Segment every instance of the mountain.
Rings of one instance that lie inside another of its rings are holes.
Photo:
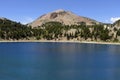
[[[13,24],[17,24],[17,22],[11,20],[3,17],[0,17],[0,25],[4,25],[9,24],[9,26]]]
[[[7,20],[7,18],[1,17],[0,16],[0,20]]]
[[[99,24],[101,22],[98,22],[95,20],[85,17],[79,16],[69,11],[65,11],[65,10],[60,9],[58,10],[57,10],[53,12],[46,14],[45,14],[41,16],[37,19],[29,24],[30,25],[33,27],[41,26],[41,25],[46,23],[49,22],[59,22],[66,25],[77,25],[83,22],[87,25]]]
[[[118,20],[112,24],[114,25],[112,26],[116,27],[120,27],[120,20]]]
[[[27,27],[27,26],[20,23],[18,23],[14,21],[10,20],[6,18],[0,18],[0,40],[14,40],[25,39],[29,39],[27,38],[32,36],[31,33],[32,35],[32,31],[30,27]]]
[[[3,17],[0,17],[0,22],[4,21],[2,22],[8,22],[6,21],[11,22],[15,22],[11,20]],[[0,24],[1,24],[2,23],[0,23]]]

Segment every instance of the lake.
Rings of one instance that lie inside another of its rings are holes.
[[[29,43],[31,42],[27,43],[22,42],[24,43],[0,43],[0,80],[120,80],[120,46],[116,45],[107,45],[93,44],[69,43]]]

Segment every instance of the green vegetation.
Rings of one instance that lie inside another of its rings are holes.
[[[103,25],[96,25],[96,24],[91,26],[89,25],[90,26],[87,25],[83,22],[80,23],[80,25],[64,25],[58,22],[49,22],[35,28],[33,28],[29,26],[23,25],[19,23],[13,22],[9,20],[0,20],[0,39],[7,40],[17,40],[21,39],[21,40],[23,39],[28,40],[32,38],[32,39],[41,40],[39,39],[54,40],[60,40],[64,39],[71,40],[81,40],[98,41],[112,41],[117,42],[119,41],[118,37],[120,36],[120,29],[114,28],[109,29]],[[111,32],[114,31],[114,33]]]
[[[6,39],[4,40],[14,39],[12,40],[25,39],[23,38],[27,39],[27,38],[32,36],[31,28],[30,27],[26,27],[26,26],[19,23],[13,22],[12,22],[9,20],[0,20],[0,39]]]

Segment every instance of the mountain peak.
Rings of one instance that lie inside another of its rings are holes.
[[[75,14],[70,11],[67,11],[62,9],[58,9],[58,10],[51,12],[42,16],[41,16],[37,19],[28,25],[31,25],[33,27],[41,26],[41,25],[46,23],[49,22],[59,22],[65,25],[78,25],[82,22],[85,22],[87,26],[88,25],[98,24],[100,23],[92,19],[80,16],[79,16]]]
[[[61,12],[65,12],[65,10],[61,9],[59,9],[54,12],[58,13]]]

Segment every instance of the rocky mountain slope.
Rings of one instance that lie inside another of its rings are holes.
[[[66,25],[77,25],[82,23],[83,22],[87,25],[99,24],[100,23],[95,20],[88,18],[80,16],[77,15],[69,11],[67,11],[60,9],[61,10],[57,10],[55,11],[41,16],[37,19],[29,24],[30,25],[33,27],[41,26],[41,25],[46,23],[49,22],[55,22],[53,21],[58,22],[59,22]]]
[[[120,26],[120,20],[119,20],[113,23],[114,28],[115,27],[119,28]]]

